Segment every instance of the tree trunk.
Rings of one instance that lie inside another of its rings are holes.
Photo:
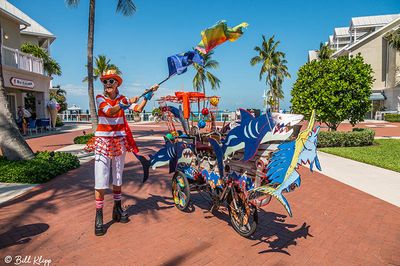
[[[0,148],[3,156],[10,160],[25,160],[33,158],[34,156],[33,152],[20,133],[10,109],[10,107],[7,100],[6,93],[4,86],[4,81],[2,65],[2,40],[1,36],[3,36],[2,26],[0,22],[0,129]]]
[[[204,95],[206,96],[205,85],[204,80],[202,80],[202,84],[203,90]],[[203,108],[205,108],[205,101],[203,101]],[[199,111],[200,113],[200,110]]]
[[[328,127],[330,132],[331,131],[337,131],[337,129],[340,123],[332,123],[326,122],[325,123]]]
[[[98,122],[98,118],[96,109],[94,92],[93,61],[93,56],[94,36],[94,32],[95,10],[95,0],[90,0],[88,31],[87,59],[88,81],[88,88],[89,104],[92,126],[93,131],[95,131],[97,127]]]

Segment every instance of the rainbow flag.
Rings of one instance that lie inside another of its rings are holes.
[[[232,28],[227,27],[226,21],[222,20],[212,27],[205,30],[201,32],[202,39],[196,48],[198,50],[203,54],[207,54],[211,50],[217,46],[227,41],[228,40],[232,42],[237,40],[243,33],[243,29],[247,27],[248,23],[244,22]]]

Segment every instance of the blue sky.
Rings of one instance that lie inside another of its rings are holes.
[[[249,64],[250,58],[256,54],[253,48],[261,43],[261,35],[274,36],[280,41],[279,49],[285,52],[291,77],[284,82],[285,99],[281,105],[287,109],[290,105],[290,91],[299,67],[306,63],[308,50],[317,49],[321,40],[325,42],[335,27],[349,26],[351,17],[400,13],[400,5],[398,0],[347,0],[325,1],[321,0],[241,1],[226,0],[202,2],[187,0],[166,1],[160,0],[136,0],[137,12],[130,18],[115,13],[116,1],[97,0],[96,11],[94,55],[104,54],[122,69],[124,82],[121,89],[122,93],[128,96],[138,95],[146,88],[167,76],[168,70],[165,58],[171,55],[189,50],[200,41],[200,32],[220,20],[226,20],[231,27],[247,21],[250,25],[242,38],[232,43],[226,43],[216,48],[214,57],[220,64],[220,68],[213,73],[222,80],[221,88],[217,91],[208,90],[209,94],[215,94],[222,97],[220,109],[253,108],[261,108],[263,91],[266,83],[258,80],[259,66],[253,67]],[[53,85],[60,84],[68,93],[68,104],[76,104],[86,109],[88,105],[87,92],[87,85],[81,82],[86,73],[86,60],[88,0],[81,0],[78,8],[67,8],[63,0],[8,0],[37,21],[58,37],[51,47],[51,54],[61,64],[63,76],[53,78]],[[156,96],[169,94],[176,90],[192,90],[192,80],[195,73],[191,67],[187,73],[175,77],[163,84]],[[102,86],[98,80],[95,85],[96,91],[101,91]]]

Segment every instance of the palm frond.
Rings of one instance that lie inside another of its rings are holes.
[[[252,59],[251,57],[250,64],[253,66],[261,62],[262,60],[263,59],[259,56],[254,56]]]
[[[219,67],[219,63],[215,60],[212,59],[213,52],[213,50],[203,56],[204,62],[204,67],[199,65],[195,63],[193,64],[196,71],[196,73],[193,79],[193,88],[197,91],[205,91],[205,84],[206,82],[210,83],[211,87],[211,89],[215,89],[219,88],[220,84],[220,80],[214,75],[210,73],[207,69],[216,69]]]
[[[118,13],[120,13],[125,16],[130,16],[134,14],[136,10],[136,7],[132,0],[118,0],[116,11]]]
[[[65,0],[66,5],[69,7],[74,8],[78,6],[80,1],[81,0]]]
[[[386,37],[389,43],[392,47],[398,51],[400,51],[400,28],[397,29],[389,33],[387,37]]]
[[[206,62],[205,61],[204,68],[207,69],[215,69],[219,68],[219,63],[215,60],[210,60]]]
[[[109,69],[115,70],[118,75],[121,75],[122,73],[119,68],[115,65],[113,64],[109,64],[108,66],[108,70]]]
[[[206,75],[208,81],[211,85],[211,89],[214,90],[218,89],[219,87],[220,89],[220,83],[221,81],[215,76],[211,73],[209,72],[207,72]]]

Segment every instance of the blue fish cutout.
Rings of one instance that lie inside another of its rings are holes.
[[[300,165],[310,164],[310,170],[312,171],[314,164],[320,171],[321,169],[317,154],[317,139],[320,127],[313,128],[315,121],[315,111],[313,111],[308,125],[306,129],[300,132],[296,140],[286,143],[279,144],[277,152],[275,151],[267,167],[267,177],[270,182],[267,185],[256,188],[253,190],[268,194],[275,197],[285,208],[289,215],[292,216],[291,208],[287,200],[282,193],[286,192],[290,192],[294,185],[299,187],[301,182],[300,176],[297,170]]]
[[[193,154],[195,149],[193,144],[190,144],[182,142],[178,142],[174,143],[167,139],[166,139],[165,143],[163,148],[162,148],[153,155],[150,155],[148,160],[143,155],[134,154],[142,164],[144,174],[143,179],[143,183],[147,180],[149,176],[149,172],[150,166],[153,170],[161,166],[169,165],[169,173],[175,172],[178,163],[185,155],[184,153],[189,151]],[[190,160],[190,154],[189,157]]]
[[[228,134],[223,143],[222,148],[225,159],[229,155],[236,151],[244,148],[244,156],[243,160],[246,161],[250,160],[255,154],[258,149],[260,143],[263,138],[267,132],[271,131],[274,126],[274,123],[270,113],[265,114],[260,116],[256,118],[250,113],[244,109],[240,109],[241,120],[240,125],[232,129]]]

